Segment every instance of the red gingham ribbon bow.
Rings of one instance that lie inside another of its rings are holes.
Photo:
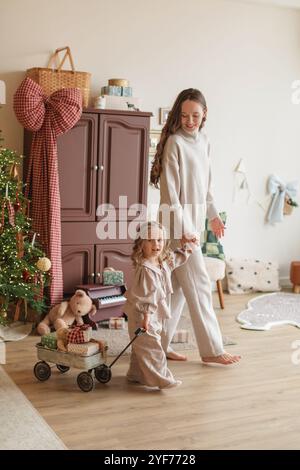
[[[73,88],[67,88],[56,91],[48,98],[43,92],[41,86],[27,77],[21,84],[14,96],[14,110],[18,119],[23,126],[34,133],[31,148],[27,177],[26,198],[31,199],[31,214],[33,231],[40,234],[40,242],[52,263],[51,272],[50,299],[52,305],[61,302],[63,295],[62,267],[61,254],[61,226],[60,199],[57,154],[57,136],[64,133],[73,127],[80,118],[82,111],[82,98],[80,90]]]

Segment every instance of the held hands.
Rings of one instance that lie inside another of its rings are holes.
[[[214,219],[210,220],[210,222],[211,228],[213,232],[217,237],[218,238],[220,238],[224,236],[224,233],[225,227],[222,221],[219,217],[215,217]]]
[[[183,235],[182,239],[180,240],[181,248],[183,249],[187,249],[188,252],[192,252],[192,251],[191,247],[189,250],[189,246],[191,243],[195,245],[195,246],[199,246],[200,244],[200,239],[198,235],[196,234],[185,234],[187,235]]]

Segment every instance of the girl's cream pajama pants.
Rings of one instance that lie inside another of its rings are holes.
[[[148,331],[137,338],[132,345],[132,351],[130,359],[130,366],[127,375],[128,380],[138,382],[148,386],[164,388],[170,384],[176,382],[170,370],[168,369],[166,355],[162,347],[161,340],[161,334],[162,330],[165,325],[166,320],[161,318],[161,316],[158,312],[150,315],[150,322]],[[138,313],[133,313],[128,316],[128,327],[130,339],[133,339],[135,330],[141,326],[142,315]]]

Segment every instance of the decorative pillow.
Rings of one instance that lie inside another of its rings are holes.
[[[244,259],[230,259],[226,259],[226,273],[228,284],[228,290],[230,294],[238,294],[249,293],[257,291],[263,292],[280,291],[279,280],[278,263],[273,261],[271,262],[258,260]]]
[[[205,225],[205,230],[202,235],[201,246],[203,255],[205,256],[218,258],[222,260],[225,260],[224,250],[220,242],[211,229],[210,221],[206,218]],[[227,216],[226,212],[218,213],[225,226]]]

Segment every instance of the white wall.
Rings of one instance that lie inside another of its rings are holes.
[[[266,182],[269,175],[274,172],[285,181],[300,178],[300,141],[299,137],[300,105],[291,105],[291,83],[300,77],[300,11],[253,3],[218,0],[116,0],[112,2],[105,0],[1,0],[0,52],[0,79],[5,80],[7,87],[7,104],[0,112],[1,125],[6,139],[5,145],[22,151],[22,130],[12,112],[12,96],[23,76],[25,69],[34,66],[45,66],[50,52],[57,47],[67,45],[71,46],[78,69],[92,72],[92,94],[97,94],[110,77],[125,77],[130,79],[136,96],[143,98],[143,110],[154,112],[152,127],[157,127],[158,108],[169,106],[179,91],[187,87],[199,87],[207,98],[209,109],[207,131],[211,139],[216,201],[220,209],[228,211],[228,225],[224,245],[228,256],[237,256],[276,259],[280,262],[282,277],[288,276],[289,262],[300,257],[300,208],[275,227],[267,226],[264,221],[265,213],[255,201],[245,205],[232,204],[233,170],[240,158],[244,158],[254,199],[266,204]],[[150,194],[151,201],[155,197],[153,189]]]

